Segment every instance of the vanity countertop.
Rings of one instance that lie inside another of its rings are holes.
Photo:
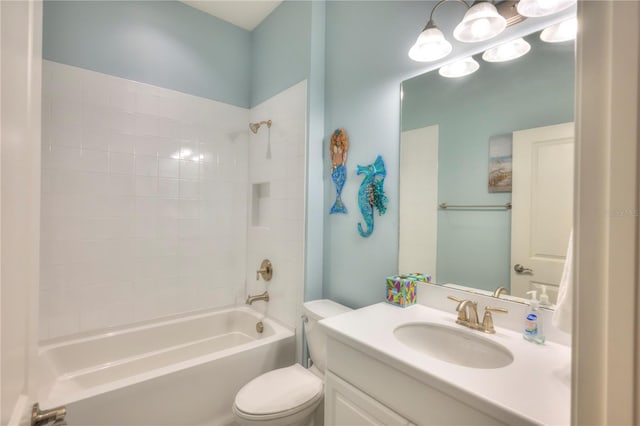
[[[407,308],[401,308],[385,303],[380,303],[320,321],[329,336],[349,345],[453,397],[491,414],[498,414],[507,424],[512,422],[551,425],[570,425],[571,351],[569,347],[550,342],[540,345],[524,340],[519,333],[496,327],[496,334],[491,335],[468,329],[455,323],[456,315],[417,304]],[[459,328],[501,344],[512,352],[514,360],[509,366],[493,369],[478,369],[461,366],[443,361],[404,345],[394,335],[394,331],[400,324],[430,322]]]

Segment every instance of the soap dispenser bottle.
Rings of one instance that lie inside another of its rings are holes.
[[[550,300],[548,295],[547,292],[547,286],[543,285],[541,285],[541,289],[542,291],[539,297],[539,303],[540,307],[551,306]]]
[[[531,297],[530,303],[526,315],[523,333],[524,339],[534,342],[538,344],[543,344],[545,340],[542,317],[539,314],[539,302],[537,298],[537,291],[532,290],[527,292]]]

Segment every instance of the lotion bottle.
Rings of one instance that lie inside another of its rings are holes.
[[[546,291],[548,286],[542,285],[541,284],[541,288],[542,292],[539,297],[539,303],[540,307],[551,306],[550,300],[548,295]]]
[[[529,308],[527,311],[524,324],[523,338],[538,344],[543,344],[545,340],[542,317],[539,314],[539,302],[537,298],[537,291],[533,290],[527,292],[531,297]]]

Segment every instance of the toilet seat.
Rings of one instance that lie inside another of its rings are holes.
[[[307,411],[312,412],[323,398],[323,383],[321,379],[298,364],[271,371],[260,376],[247,383],[237,394],[234,402],[233,411],[240,417],[247,420],[266,421],[288,417]]]

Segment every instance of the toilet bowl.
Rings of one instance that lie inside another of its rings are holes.
[[[240,389],[234,401],[233,412],[237,422],[243,425],[282,426],[313,426],[317,417],[322,415],[324,392],[324,371],[326,364],[326,337],[317,323],[321,319],[347,312],[351,309],[332,301],[324,299],[304,303],[303,307],[305,321],[304,326],[311,359],[314,363],[308,370],[298,364],[270,371],[255,378]]]

